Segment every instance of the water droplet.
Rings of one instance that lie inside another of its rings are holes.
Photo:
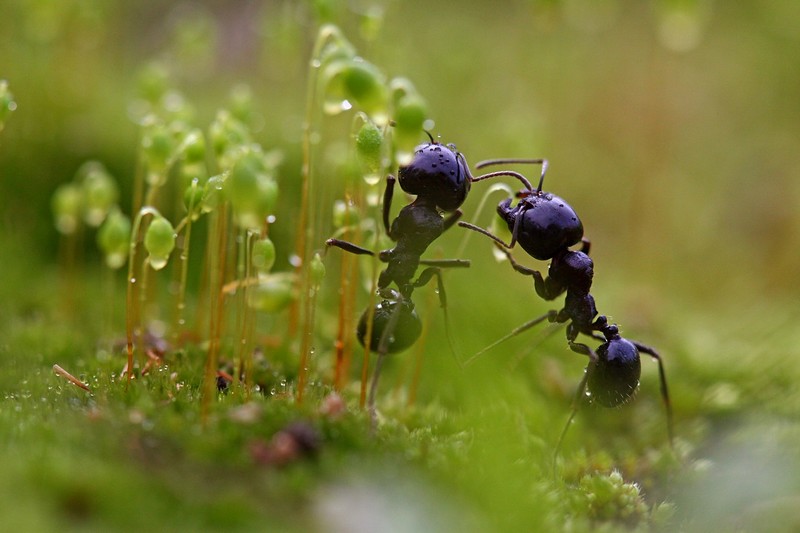
[[[152,255],[148,257],[148,261],[151,267],[155,270],[160,270],[166,266],[169,257],[160,258],[162,257],[153,257]]]
[[[495,246],[492,246],[492,252],[494,257],[496,261],[501,262],[506,260],[507,256],[500,250]]]
[[[404,166],[410,164],[413,159],[413,153],[406,151],[398,151],[397,156],[397,161],[400,166]]]
[[[380,181],[381,180],[381,176],[379,174],[375,173],[368,173],[363,176],[364,181],[368,184],[368,185],[373,186],[377,185]]]
[[[349,110],[353,107],[351,102],[346,99],[341,100],[334,98],[330,98],[323,103],[323,110],[326,114],[331,115],[336,115],[345,111]]]

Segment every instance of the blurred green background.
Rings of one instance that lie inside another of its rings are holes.
[[[696,0],[569,0],[493,2],[241,2],[213,1],[169,3],[152,0],[4,0],[0,22],[0,79],[7,79],[17,105],[0,134],[0,317],[8,324],[42,308],[60,290],[55,276],[59,244],[50,213],[50,194],[88,158],[101,160],[129,194],[139,130],[130,117],[140,71],[154,59],[168,66],[174,82],[196,109],[199,124],[206,125],[237,83],[250,85],[262,115],[258,141],[285,150],[280,198],[287,219],[299,200],[300,148],[307,64],[316,30],[324,20],[340,24],[364,56],[391,76],[408,76],[428,102],[435,125],[433,134],[457,145],[471,163],[493,157],[547,157],[551,165],[544,187],[569,201],[582,218],[595,263],[594,293],[600,311],[622,325],[625,335],[660,348],[667,366],[681,447],[712,473],[682,478],[665,490],[695,527],[725,522],[741,502],[753,502],[742,512],[799,518],[788,511],[800,496],[797,456],[800,364],[798,257],[800,230],[800,3],[791,0],[728,2]],[[489,435],[483,443],[494,462],[520,451],[505,442],[528,434],[544,451],[553,447],[585,362],[567,350],[561,331],[537,347],[544,334],[531,332],[512,340],[464,371],[458,369],[439,328],[433,327],[427,350],[419,400],[463,412]],[[460,351],[471,353],[550,307],[536,298],[530,281],[493,261],[489,244],[471,236],[464,256],[474,261],[472,270],[447,274],[447,288]],[[595,452],[629,446],[638,451],[663,444],[665,436],[654,365],[646,365],[639,399],[623,411],[582,413],[565,446],[567,456],[585,447]],[[46,341],[32,361],[0,348],[9,390],[32,371],[54,363]],[[480,183],[464,207],[465,219],[486,227],[494,211],[475,212],[483,190]],[[453,257],[466,235],[457,227],[438,243],[436,253]],[[486,487],[509,484],[513,463],[485,475]],[[290,250],[293,226],[275,227]],[[336,309],[321,311],[322,337]],[[436,305],[427,304],[433,326],[442,325]],[[691,496],[680,500],[676,486]]]

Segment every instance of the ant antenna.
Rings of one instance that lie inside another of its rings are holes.
[[[431,143],[434,144],[436,143],[431,133],[427,130],[423,130],[425,133],[429,138]]]
[[[537,192],[541,192],[545,175],[549,164],[547,159],[530,159],[508,158],[504,158],[500,159],[495,159],[485,160],[477,163],[475,168],[479,169],[487,166],[499,164],[538,164],[542,165],[542,170],[538,186],[536,190]],[[528,190],[533,191],[533,189],[529,184]]]
[[[523,175],[517,172],[513,171],[504,170],[502,171],[493,172],[476,177],[471,177],[471,181],[475,182],[500,176],[508,176],[513,177],[521,182],[525,188],[529,191],[533,191],[533,188],[528,179]],[[476,168],[480,168],[478,165]]]
[[[550,322],[554,322],[557,314],[556,310],[548,312],[519,326],[506,335],[487,346],[476,353],[464,362],[465,366],[470,364],[477,358],[486,352],[494,348],[500,344],[524,332],[547,319]]]

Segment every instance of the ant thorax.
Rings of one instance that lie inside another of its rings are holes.
[[[414,251],[421,255],[433,241],[437,239],[444,232],[444,220],[435,206],[421,198],[419,198],[413,202],[403,207],[391,226],[391,234],[397,236],[397,246]]]
[[[419,265],[420,257],[426,250],[444,231],[444,220],[435,207],[419,199],[402,208],[392,224],[391,234],[397,236],[397,243],[393,248],[380,252],[379,258],[387,263],[387,267],[380,275],[379,286],[386,286],[392,282],[396,283],[401,292],[407,292],[407,285],[413,278]]]
[[[585,253],[581,251],[573,251],[565,249],[554,257],[548,269],[549,276],[554,279],[561,285],[565,287],[569,287],[573,292],[587,294],[590,292],[594,275],[592,259]]]

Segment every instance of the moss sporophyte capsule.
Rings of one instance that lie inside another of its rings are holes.
[[[117,209],[113,209],[109,214],[105,221],[101,226],[97,235],[98,244],[105,256],[106,263],[110,268],[115,269],[124,265],[128,255],[131,230],[131,223],[129,218],[123,214]]]
[[[241,156],[236,162],[226,183],[226,188],[236,219],[240,226],[247,228],[259,228],[265,219],[274,209],[278,193],[277,183],[271,176],[260,152],[250,151]]]
[[[162,216],[155,216],[147,229],[144,240],[144,246],[148,253],[148,261],[154,270],[159,270],[166,265],[170,255],[175,246],[176,237],[174,229],[172,225],[167,219]]]
[[[375,174],[379,173],[382,167],[382,157],[383,135],[380,129],[373,122],[366,122],[359,130],[356,136],[356,152],[365,174]]]
[[[252,255],[252,265],[263,272],[268,272],[274,264],[276,256],[276,251],[274,243],[268,238],[264,238],[258,240],[253,243],[251,255]]]

